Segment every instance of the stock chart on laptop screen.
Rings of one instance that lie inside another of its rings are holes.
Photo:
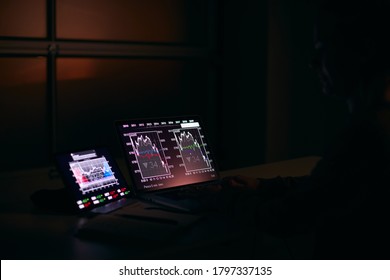
[[[186,118],[154,119],[121,121],[117,122],[117,127],[119,135],[136,189],[139,191],[149,191],[169,188],[200,183],[217,180],[218,176],[213,158],[210,150],[199,119],[195,117]]]

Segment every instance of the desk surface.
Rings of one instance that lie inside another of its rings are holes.
[[[231,248],[218,243],[218,231],[226,231],[223,221],[209,217],[204,221],[203,225],[189,231],[182,239],[179,246],[167,246],[157,247],[153,246],[146,249],[142,246],[122,246],[89,241],[84,240],[74,237],[75,232],[81,223],[85,222],[85,217],[40,212],[33,207],[29,197],[34,191],[44,188],[59,188],[64,186],[59,178],[49,178],[49,168],[40,169],[23,171],[6,174],[0,174],[0,185],[2,190],[0,214],[2,227],[1,238],[1,259],[100,259],[165,258],[177,258],[182,256],[190,258],[201,258],[205,256],[196,249],[199,242],[208,247],[218,246],[218,253],[214,258],[219,258],[225,254],[223,250],[231,250]],[[249,176],[268,178],[278,176],[299,176],[308,174],[319,159],[318,157],[308,157],[298,159],[226,171],[221,173],[223,177],[238,174]],[[207,240],[200,240],[202,235],[208,235]],[[234,246],[243,247],[247,246],[239,242]],[[210,236],[210,232],[216,232],[215,236]],[[193,254],[182,254],[191,250]],[[213,258],[210,254],[206,257]]]

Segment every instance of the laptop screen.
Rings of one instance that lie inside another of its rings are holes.
[[[80,210],[86,210],[98,207],[117,200],[131,194],[120,171],[111,155],[107,149],[103,147],[74,152],[59,154],[56,155],[57,165],[67,187],[69,187],[74,195],[74,205]]]
[[[116,125],[125,155],[136,190],[141,192],[158,190],[170,188],[214,181],[219,179],[215,164],[200,121],[198,117],[173,117],[173,118],[118,121]]]

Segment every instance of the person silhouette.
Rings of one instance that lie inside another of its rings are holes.
[[[348,123],[340,135],[329,147],[322,158],[308,176],[266,179],[245,177],[240,175],[224,178],[220,199],[220,208],[241,218],[250,215],[255,223],[263,230],[278,236],[287,236],[312,231],[316,237],[313,259],[386,259],[390,258],[389,233],[386,221],[389,216],[390,172],[390,48],[388,32],[390,26],[387,17],[390,12],[390,1],[378,0],[365,0],[345,1],[327,0],[321,3],[314,31],[314,42],[315,54],[311,66],[318,74],[324,94],[338,96],[346,101],[350,112]]]

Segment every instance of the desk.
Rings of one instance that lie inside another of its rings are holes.
[[[200,228],[189,231],[188,236],[183,236],[183,243],[178,247],[167,246],[163,248],[150,248],[112,245],[83,240],[73,236],[81,222],[85,221],[85,217],[45,213],[40,212],[34,208],[29,197],[34,191],[44,188],[62,188],[64,183],[58,178],[48,178],[50,168],[34,169],[0,175],[1,197],[0,195],[1,207],[0,219],[1,223],[1,259],[111,259],[178,258],[182,256],[189,259],[206,257],[196,249],[197,244],[203,240],[197,240],[198,234],[206,234],[214,231],[213,227],[224,232],[223,223],[219,224],[213,220],[206,222]],[[308,157],[298,159],[244,168],[222,172],[222,176],[227,176],[235,174],[267,178],[277,176],[299,176],[308,174],[319,158],[315,157]],[[224,244],[218,244],[219,236],[213,236],[207,239],[203,245],[209,247],[218,246],[218,255],[206,255],[210,258],[219,258],[224,255],[223,250],[231,251],[231,247],[224,248]],[[236,243],[237,248],[246,246],[246,244]],[[188,240],[194,240],[193,244]]]

